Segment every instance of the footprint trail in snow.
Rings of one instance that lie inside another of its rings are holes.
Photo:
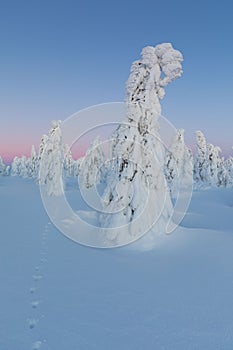
[[[30,301],[29,300],[30,308],[30,314],[27,320],[27,326],[30,332],[30,339],[32,339],[31,343],[30,350],[34,350],[45,349],[45,344],[48,349],[48,345],[46,339],[39,339],[42,337],[38,335],[41,332],[38,332],[39,325],[44,316],[40,309],[41,300],[40,297],[40,286],[42,281],[44,277],[45,267],[47,260],[48,246],[47,246],[49,227],[51,224],[50,222],[46,224],[42,234],[42,239],[40,253],[39,264],[35,266],[34,272],[32,276],[32,284],[29,289]]]

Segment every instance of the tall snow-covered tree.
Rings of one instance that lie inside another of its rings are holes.
[[[189,189],[192,184],[193,174],[193,158],[191,150],[187,148],[185,144],[184,137],[184,131],[185,130],[181,129],[177,131],[171,146],[166,152],[165,165],[165,175],[170,189],[173,196],[177,195],[177,191],[182,190]]]
[[[145,221],[153,223],[155,218],[159,217],[155,227],[156,232],[164,230],[164,226],[167,222],[171,212],[172,206],[164,174],[164,148],[160,140],[158,119],[161,113],[160,101],[165,95],[164,87],[171,82],[182,75],[182,68],[181,63],[183,59],[182,54],[178,51],[173,49],[171,44],[167,43],[151,47],[146,47],[142,50],[141,59],[132,64],[130,75],[126,85],[126,124],[121,124],[114,133],[114,141],[112,146],[111,157],[114,161],[114,171],[109,174],[107,186],[103,198],[103,204],[108,211],[116,214],[103,214],[101,218],[102,227],[116,227],[109,239],[117,241],[118,237],[117,227],[127,224],[129,235],[137,236],[143,233],[147,225]],[[147,212],[134,230],[131,229],[131,222],[143,212],[148,194],[151,201],[147,207]]]
[[[39,155],[40,159],[39,182],[41,185],[45,185],[46,187],[47,194],[50,195],[58,196],[62,194],[62,172],[64,151],[64,147],[62,141],[62,135],[60,125],[62,121],[52,121],[52,126],[50,131],[48,137],[43,137],[43,140],[41,144]]]
[[[85,157],[80,160],[79,165],[79,182],[82,186],[86,188],[90,188],[100,183],[103,175],[103,170],[105,163],[106,158],[101,144],[101,140],[98,136],[93,142],[87,151]]]

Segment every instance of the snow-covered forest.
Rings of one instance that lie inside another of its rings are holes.
[[[183,75],[182,65],[183,57],[179,51],[174,49],[170,43],[164,43],[154,47],[150,46],[143,48],[140,59],[132,63],[130,74],[126,84],[125,113],[124,119],[116,128],[111,137],[108,151],[99,137],[95,138],[87,150],[85,156],[75,159],[68,144],[64,140],[61,121],[52,121],[48,134],[42,136],[38,150],[32,145],[30,157],[15,157],[10,165],[5,165],[0,157],[0,175],[5,176],[16,176],[31,179],[44,188],[46,193],[50,196],[62,196],[66,185],[70,178],[76,179],[76,186],[90,193],[100,184],[102,185],[100,213],[97,213],[99,226],[103,228],[110,228],[108,239],[117,245],[120,240],[119,227],[127,226],[127,232],[121,233],[125,245],[125,236],[138,238],[148,230],[157,232],[167,232],[167,225],[170,219],[178,224],[182,218],[174,219],[175,204],[180,193],[186,193],[186,202],[188,202],[187,192],[191,194],[193,188],[200,189],[233,187],[233,157],[224,158],[219,147],[208,142],[204,134],[200,131],[196,131],[196,144],[192,152],[185,144],[185,129],[173,130],[173,138],[167,146],[162,141],[160,130],[161,108],[161,101],[165,95],[165,87]],[[187,208],[176,208],[176,213],[186,211]]]
[[[68,146],[62,142],[62,135],[59,122],[52,121],[52,127],[48,134],[42,136],[38,151],[32,145],[30,157],[23,156],[14,158],[11,164],[5,164],[0,156],[0,176],[17,176],[25,178],[30,178],[37,182],[43,181],[45,183],[49,181],[55,181],[56,173],[62,165],[63,177],[76,177],[80,176],[80,181],[86,188],[90,188],[98,181],[105,177],[108,170],[108,165],[112,167],[112,163],[108,161],[102,148],[99,137],[95,139],[83,158],[74,159]],[[165,151],[164,158],[164,174],[171,192],[173,192],[177,186],[178,177],[180,177],[180,185],[185,187],[185,181],[192,175],[194,184],[197,188],[220,187],[233,187],[233,156],[226,158],[222,155],[220,147],[214,145],[208,142],[202,131],[195,131],[196,141],[193,151],[186,146],[184,138],[184,130],[180,128],[177,132],[170,149]],[[46,145],[50,145],[51,148],[47,155],[48,169],[53,168],[54,173],[46,174],[43,179],[39,177],[39,173],[41,157]],[[57,142],[55,135],[60,135],[60,140]],[[117,131],[114,135],[117,141]],[[58,153],[61,157],[56,158]],[[103,165],[105,166],[104,172]]]
[[[23,156],[14,158],[11,164],[6,165],[0,156],[0,176],[16,176],[33,179],[38,183],[47,184],[51,195],[56,193],[56,183],[60,177],[79,177],[79,183],[87,189],[102,181],[111,178],[107,185],[104,202],[110,204],[109,198],[114,198],[114,187],[120,182],[126,192],[127,182],[142,183],[147,181],[153,186],[161,187],[161,181],[158,177],[158,169],[152,161],[150,151],[154,152],[163,168],[163,175],[172,195],[176,193],[178,187],[185,188],[193,178],[195,188],[222,187],[233,187],[233,155],[225,159],[221,153],[221,148],[207,141],[202,131],[195,131],[196,142],[192,150],[185,145],[185,133],[183,129],[177,130],[171,146],[167,149],[155,140],[159,135],[159,118],[161,114],[160,100],[165,96],[165,87],[174,80],[182,76],[182,54],[173,48],[171,44],[166,43],[151,47],[145,47],[142,51],[140,60],[133,62],[129,78],[126,85],[126,117],[124,123],[117,128],[112,136],[113,140],[109,158],[106,156],[99,136],[93,141],[83,158],[75,159],[68,145],[63,142],[62,138],[61,121],[52,121],[50,130],[47,135],[43,135],[37,151],[32,145],[30,157]],[[42,154],[46,165],[41,174],[40,169]],[[140,163],[143,169],[143,174],[136,165]],[[111,158],[117,159],[114,165]],[[120,179],[126,179],[125,184]],[[133,140],[130,145],[128,140]],[[143,149],[138,149],[140,144]]]
[[[130,74],[126,84],[125,113],[124,119],[115,129],[108,144],[108,151],[99,136],[94,139],[87,150],[85,156],[75,159],[69,145],[65,143],[61,121],[52,121],[48,134],[42,136],[38,150],[32,145],[30,157],[15,157],[10,165],[5,165],[0,157],[0,175],[5,176],[16,176],[24,178],[30,178],[44,188],[43,193],[49,196],[63,196],[66,187],[72,178],[76,179],[75,186],[86,193],[85,196],[91,198],[100,184],[101,188],[99,195],[100,204],[97,211],[86,212],[85,217],[95,218],[97,226],[105,233],[101,246],[116,246],[128,243],[138,239],[146,232],[151,232],[150,240],[154,241],[154,235],[165,232],[169,233],[177,227],[184,217],[193,189],[224,188],[233,187],[233,157],[224,158],[219,147],[208,142],[204,134],[200,131],[195,131],[196,143],[192,150],[185,144],[185,129],[173,130],[173,137],[168,145],[164,144],[160,129],[161,111],[161,101],[164,97],[167,85],[173,82],[183,74],[182,66],[183,56],[179,51],[174,49],[170,43],[164,43],[154,47],[150,46],[143,48],[140,59],[132,63]],[[173,228],[168,228],[169,223],[174,223]],[[124,228],[120,233],[119,226]],[[184,201],[181,207],[182,197]]]

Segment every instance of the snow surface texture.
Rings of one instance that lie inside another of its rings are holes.
[[[136,243],[127,247],[111,250],[92,249],[75,244],[62,235],[50,224],[41,202],[38,186],[30,180],[13,177],[0,177],[0,204],[1,220],[0,253],[1,260],[0,269],[1,284],[0,289],[0,350],[20,349],[61,350],[77,349],[82,350],[140,350],[144,349],[175,350],[232,350],[233,346],[233,256],[232,252],[233,242],[233,190],[224,188],[205,191],[195,191],[189,210],[180,228],[171,235],[163,235],[158,239],[154,250],[143,252],[136,251]],[[77,209],[86,209],[81,203],[77,203],[76,190],[70,186],[67,190],[67,196]],[[38,306],[35,310],[31,305],[31,301],[40,301]],[[45,236],[46,249],[41,245]],[[40,264],[40,259],[46,258],[47,262]],[[29,325],[28,319],[34,319]]]
[[[171,44],[166,43],[154,47],[148,46],[142,50],[141,59],[132,64],[130,75],[126,85],[126,123],[119,126],[113,135],[114,139],[110,156],[112,163],[107,180],[107,186],[103,196],[103,204],[108,212],[100,217],[102,227],[112,228],[108,235],[108,239],[116,244],[124,240],[128,241],[139,237],[152,228],[151,234],[164,232],[172,212],[172,205],[164,173],[164,146],[160,140],[159,129],[159,119],[161,112],[160,100],[165,96],[164,86],[182,75],[181,63],[183,58],[180,52],[173,49]],[[125,224],[125,230],[118,229]]]

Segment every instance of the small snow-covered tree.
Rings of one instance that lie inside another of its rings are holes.
[[[81,165],[83,161],[83,157],[81,157],[76,160],[74,160],[73,165],[73,175],[77,177],[79,176],[81,169]]]
[[[16,156],[15,156],[12,162],[11,167],[11,175],[14,176],[18,176],[19,174],[20,158],[19,158]]]
[[[19,167],[19,176],[24,177],[22,178],[27,178],[28,176],[28,161],[26,157],[27,156],[23,156],[20,158]]]
[[[206,175],[206,179],[209,185],[214,186],[218,186],[219,184],[219,180],[218,175],[219,177],[219,172],[221,160],[219,154],[221,151],[221,149],[211,144],[208,144],[207,147],[207,164]]]
[[[0,158],[0,175],[4,175],[6,166],[5,165],[3,162],[1,155]]]
[[[129,78],[126,85],[126,124],[122,124],[118,127],[113,136],[114,139],[110,157],[113,161],[114,165],[107,180],[107,186],[103,198],[105,209],[116,214],[103,214],[101,218],[102,227],[118,227],[127,223],[128,234],[136,236],[144,232],[146,222],[154,222],[154,218],[159,216],[156,226],[156,232],[163,230],[171,211],[172,206],[164,174],[164,147],[160,141],[158,120],[161,113],[160,101],[165,95],[164,87],[171,82],[182,75],[182,68],[181,63],[183,59],[182,54],[173,48],[171,44],[167,43],[152,47],[145,47],[142,51],[141,59],[132,64]],[[132,232],[130,223],[144,210],[148,189],[153,202],[148,207],[148,211],[136,229]],[[117,228],[110,239],[118,241]],[[164,210],[160,208],[165,197]]]
[[[4,171],[3,175],[5,176],[9,176],[10,174],[10,165],[6,165]]]
[[[64,145],[64,173],[66,177],[70,177],[74,175],[74,162],[70,148],[68,145]]]
[[[218,181],[217,186],[222,187],[229,187],[230,183],[230,180],[226,165],[226,161],[225,161],[224,157],[223,157],[219,159],[218,164]]]
[[[233,185],[233,157],[230,157],[224,161],[224,167],[226,171],[227,185],[225,186],[229,187],[232,187]]]
[[[176,195],[178,190],[184,190],[188,188],[192,185],[193,171],[193,158],[191,150],[187,148],[185,144],[184,137],[184,131],[185,130],[181,129],[177,131],[171,146],[168,151],[167,149],[165,161],[165,175],[172,194],[174,196]]]
[[[39,171],[42,155],[46,145],[48,139],[48,135],[44,134],[41,139],[41,141],[39,145],[39,147],[37,159],[37,178],[39,175]]]
[[[31,155],[29,159],[28,160],[28,176],[34,178],[34,179],[37,178],[38,173],[38,166],[37,164],[38,160],[34,144],[31,149]]]
[[[61,122],[60,120],[58,121],[51,121],[52,127],[49,133],[48,137],[43,137],[43,142],[40,148],[39,156],[40,160],[39,183],[46,186],[46,190],[48,195],[58,196],[62,194],[62,175],[63,157],[64,147],[62,141],[62,135],[60,126]]]
[[[100,183],[102,178],[103,172],[103,168],[106,160],[104,152],[102,147],[100,138],[98,136],[93,142],[87,151],[85,157],[80,160],[78,164],[79,164],[79,182],[82,186],[86,188],[90,188]]]
[[[194,181],[197,183],[203,183],[207,181],[207,146],[206,139],[204,135],[201,131],[196,131],[196,141],[197,151],[196,156],[194,162]]]
[[[197,146],[197,153],[195,158],[194,171],[194,180],[198,186],[204,184],[205,186],[220,187],[226,187],[231,186],[231,157],[227,160],[220,156],[221,151],[220,147],[214,145],[210,143],[207,143],[205,138],[202,132],[198,131],[196,132]]]

